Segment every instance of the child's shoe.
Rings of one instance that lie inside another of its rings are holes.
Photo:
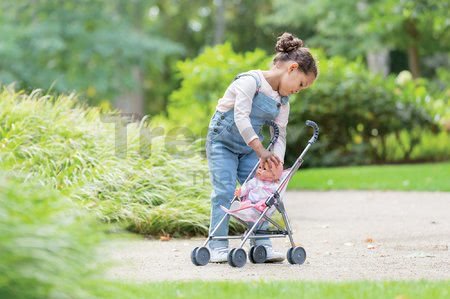
[[[283,262],[285,258],[285,254],[282,253],[274,250],[272,246],[264,245],[265,246],[267,255],[265,263],[272,263]]]
[[[228,255],[229,249],[228,247],[221,247],[217,248],[213,248],[215,249],[208,248],[210,252],[210,262],[213,263],[223,263],[227,262]]]

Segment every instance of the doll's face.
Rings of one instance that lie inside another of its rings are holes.
[[[298,64],[295,62],[285,62],[279,66],[284,70],[281,77],[278,91],[281,96],[288,96],[294,93],[297,93],[302,90],[307,88],[314,82],[316,78],[313,72],[310,72],[307,74],[300,70]]]
[[[280,162],[278,166],[274,166],[271,170],[269,167],[268,163],[266,162],[264,166],[260,164],[256,172],[256,176],[259,180],[272,182],[276,181],[280,178],[283,171],[283,167],[281,163]]]

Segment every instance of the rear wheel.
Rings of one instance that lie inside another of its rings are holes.
[[[252,246],[249,253],[249,258],[252,263],[256,263],[257,264],[266,262],[267,254],[266,248],[262,245],[254,245],[256,246]]]
[[[245,250],[241,248],[235,248],[231,250],[228,255],[228,264],[233,267],[242,267],[246,264],[247,256]]]

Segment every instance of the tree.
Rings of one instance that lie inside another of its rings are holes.
[[[139,83],[132,74],[134,69],[160,68],[162,60],[168,55],[179,53],[182,49],[179,45],[155,34],[136,29],[130,18],[126,18],[122,13],[119,0],[99,0],[62,1],[51,0],[31,1],[20,0],[15,2],[5,1],[1,2],[0,37],[3,45],[0,49],[0,81],[4,83],[16,81],[19,88],[32,89],[36,88],[51,89],[58,92],[66,92],[71,90],[84,91],[86,96],[92,100],[112,99],[124,91],[135,89]]]
[[[439,52],[446,52],[450,51],[450,23],[448,17],[448,12],[450,9],[450,5],[448,1],[433,0],[418,0],[412,1],[400,0],[379,0],[373,2],[369,10],[371,17],[367,25],[367,32],[376,35],[381,43],[385,43],[395,49],[405,50],[407,52],[409,68],[414,78],[421,76],[421,68],[420,57]]]
[[[409,68],[415,77],[420,76],[420,56],[450,51],[450,24],[448,20],[449,2],[436,0],[327,0],[308,0],[300,2],[292,2],[288,0],[274,0],[274,13],[268,16],[265,21],[266,25],[289,26],[306,37],[308,46],[324,48],[329,56],[342,55],[353,60],[358,56],[367,55],[369,62],[373,53],[384,53],[386,49],[405,51],[408,56]]]

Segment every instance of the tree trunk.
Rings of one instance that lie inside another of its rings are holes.
[[[116,100],[116,107],[120,109],[122,112],[129,113],[136,113],[142,115],[144,114],[144,97],[142,85],[143,80],[143,76],[142,72],[138,66],[134,66],[132,69],[132,73],[133,79],[137,82],[137,86],[136,90],[134,90],[121,94]]]
[[[419,59],[418,50],[417,46],[413,45],[408,47],[408,62],[411,73],[414,79],[420,77],[420,72]]]
[[[409,39],[409,44],[407,50],[408,56],[408,60],[409,68],[413,77],[416,78],[420,77],[420,66],[418,46],[420,37],[416,25],[415,21],[409,18],[405,23],[406,31],[408,35]]]
[[[389,51],[386,47],[381,49],[377,49],[377,51],[369,52],[366,54],[366,58],[369,70],[374,73],[377,73],[383,75],[384,77],[387,76],[390,70],[389,67],[390,59],[389,55]]]
[[[132,67],[131,71],[133,79],[136,83],[136,89],[132,90],[126,91],[118,97],[116,99],[116,104],[115,106],[125,113],[134,113],[139,119],[145,113],[144,96],[143,88],[144,74],[139,65],[136,65]],[[132,21],[134,29],[139,32],[142,32],[143,26],[143,19],[145,15],[143,12],[143,4],[140,0],[132,5],[131,10],[133,18]],[[119,1],[117,5],[118,12],[119,14],[127,11],[127,3]]]
[[[224,39],[225,25],[225,5],[223,0],[215,0],[214,2],[216,5],[215,27],[214,41],[213,43],[214,45],[223,43]]]

